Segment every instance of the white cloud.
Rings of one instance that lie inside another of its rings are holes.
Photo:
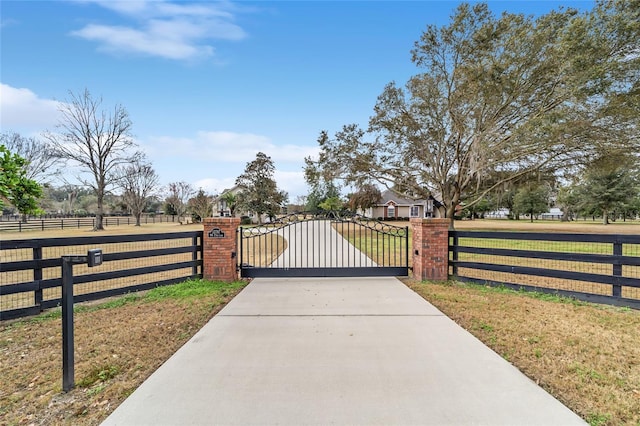
[[[137,53],[177,60],[188,60],[213,56],[215,49],[210,43],[213,39],[237,41],[246,37],[244,30],[233,22],[234,18],[233,14],[225,9],[225,3],[212,4],[208,3],[186,4],[161,1],[131,1],[119,2],[95,1],[95,3],[135,21],[132,25],[104,25],[93,23],[71,33],[72,35],[98,42],[101,50],[118,53],[124,52]]]
[[[201,179],[193,183],[194,188],[198,189],[201,188],[207,193],[216,195],[219,194],[226,189],[232,188],[235,184],[235,178],[230,177],[228,178],[219,179],[215,178],[211,178]]]
[[[291,203],[295,202],[296,196],[306,194],[308,193],[308,188],[305,181],[303,171],[296,172],[275,170],[275,177],[279,189],[286,191],[289,195],[289,202]]]
[[[238,133],[226,131],[208,131],[206,132],[199,132],[192,138],[157,137],[149,139],[147,149],[156,156],[179,157],[210,161],[218,161],[244,163],[254,160],[257,153],[262,152],[271,157],[277,168],[280,163],[298,163],[302,165],[305,157],[318,155],[318,146],[282,145],[275,145],[268,137],[249,133]]]
[[[35,93],[28,89],[24,88],[15,88],[6,84],[0,83],[0,128],[4,131],[12,130],[24,133],[39,132],[56,125],[58,121],[59,115],[58,109],[60,105],[58,101],[40,98]]]
[[[304,172],[296,172],[276,170],[274,175],[278,188],[285,191],[289,194],[289,201],[294,202],[296,196],[309,192],[304,179]],[[197,189],[201,188],[210,194],[219,194],[226,189],[232,188],[235,184],[235,178],[211,178],[201,179],[193,183],[193,187]]]

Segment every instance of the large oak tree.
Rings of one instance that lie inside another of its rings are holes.
[[[509,182],[541,171],[568,170],[608,149],[637,148],[638,84],[639,30],[638,1],[601,1],[594,10],[584,14],[571,10],[555,11],[537,18],[508,13],[495,17],[486,4],[461,4],[446,27],[428,26],[412,52],[412,60],[420,71],[402,87],[390,82],[379,97],[366,132],[356,125],[347,125],[332,138],[324,131],[319,140],[321,154],[314,167],[328,171],[355,185],[377,181],[411,196],[425,197],[432,195],[441,200],[448,218],[452,218],[459,204],[473,206],[490,192]]]
[[[258,152],[255,159],[247,164],[243,173],[236,180],[236,185],[242,186],[242,191],[238,193],[238,205],[242,206],[246,211],[257,213],[259,224],[262,220],[262,215],[266,214],[270,217],[274,217],[280,212],[282,205],[288,201],[288,194],[284,191],[279,190],[274,178],[275,168],[274,164],[271,158],[262,152]]]

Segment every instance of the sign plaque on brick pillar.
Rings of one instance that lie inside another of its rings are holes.
[[[204,219],[203,242],[203,278],[211,280],[216,280],[228,282],[234,281],[238,279],[237,266],[237,229],[241,223],[239,218],[220,217]]]
[[[410,221],[412,229],[412,242],[413,274],[414,278],[421,280],[444,281],[448,280],[448,232],[450,223],[450,219],[428,219],[412,218]]]

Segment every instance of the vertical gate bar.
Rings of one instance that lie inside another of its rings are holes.
[[[240,275],[242,278],[242,271],[244,255],[243,244],[243,229],[241,225],[238,229],[239,235],[239,250],[240,252],[238,257],[240,258],[238,260],[239,264]]]
[[[329,229],[329,244],[327,248],[329,251],[328,255],[329,263],[329,267],[333,266],[332,251],[333,247],[332,234]],[[327,224],[325,219],[325,227],[324,225],[325,231],[325,235],[327,232]],[[331,223],[329,219],[329,226],[331,226]]]
[[[363,257],[362,254],[362,250],[363,246],[362,245],[362,241],[359,237],[358,233],[361,225],[354,221],[353,228],[353,236],[354,242],[358,240],[358,247],[355,247],[354,243],[354,247],[355,248],[354,253],[358,253],[359,259],[358,263],[361,268],[362,266]]]
[[[409,266],[409,260],[408,262],[409,256],[409,228],[407,225],[405,228],[405,264],[404,266],[408,268]]]
[[[295,255],[294,253],[293,263],[292,260],[292,252],[291,248],[295,248],[295,242],[294,240],[292,244],[291,231],[291,227],[287,227],[283,229],[283,238],[285,238],[287,245],[288,249],[289,247],[288,254],[288,263],[283,266],[288,267],[290,267],[295,266],[296,260]],[[283,241],[284,245],[285,241]]]
[[[372,255],[372,259],[375,259],[376,264],[379,262],[377,249],[377,245],[374,251],[373,238],[373,232],[372,228],[368,229],[365,229],[365,237],[367,240],[368,248],[370,252]],[[369,262],[366,266],[370,266],[374,263]],[[367,236],[368,233],[368,238]]]
[[[382,246],[382,266],[384,267],[386,264],[385,253],[385,242],[383,238],[381,242]],[[378,241],[380,237],[380,234],[378,231],[377,237]],[[380,241],[379,242],[380,244]]]
[[[308,257],[311,252],[310,247],[310,242],[311,244],[313,238],[313,234],[312,233],[310,234],[310,225],[308,221],[304,222],[306,230],[302,231],[305,232],[306,236],[306,250]],[[307,266],[309,266],[309,262],[308,260]],[[313,263],[313,256],[311,258]]]
[[[252,250],[253,263],[257,265],[258,266],[262,266],[261,262],[256,262],[256,238],[257,240],[258,245],[262,244],[262,240],[260,233],[258,233],[257,237],[253,237],[252,240],[253,242],[251,252]],[[265,240],[265,248],[266,246],[266,237]]]
[[[394,234],[388,233],[386,237],[389,241],[390,258],[390,262],[389,266],[396,266],[395,262],[396,260],[396,239],[391,237]]]
[[[375,242],[376,248],[378,252],[378,265],[376,266],[380,266],[384,264],[384,249],[383,245],[381,245],[378,237],[379,233],[377,229],[373,231],[375,236]],[[374,240],[372,237],[372,241]]]
[[[349,266],[349,254],[348,252],[349,250],[347,246],[346,250],[346,257],[347,263],[345,266],[345,240],[343,237],[340,241],[342,249],[342,254],[341,265],[342,267]],[[340,220],[341,234],[342,236],[344,233],[344,222]]]
[[[353,243],[354,266],[357,253],[356,252],[356,241],[358,241],[358,245],[360,246],[360,241],[356,239],[356,227],[357,225],[355,221],[353,223]],[[361,255],[359,257],[358,264],[361,268],[362,264],[362,257]],[[349,232],[351,233],[351,229]]]
[[[311,234],[313,239],[311,247],[312,259],[312,267],[315,267],[315,220],[311,219],[310,220],[310,224],[312,229]]]

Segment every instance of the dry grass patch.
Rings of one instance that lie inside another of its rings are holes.
[[[640,311],[575,302],[557,297],[522,293],[488,287],[455,283],[443,284],[420,283],[412,280],[405,280],[407,285],[518,368],[525,374],[593,425],[640,425]]]
[[[238,238],[238,246],[242,248],[242,262],[257,267],[268,267],[285,251],[288,246],[287,240],[282,236],[272,232],[265,234],[257,234],[244,238],[241,246],[240,235]]]
[[[69,424],[78,425],[96,425],[102,421],[151,374],[245,286],[244,282],[228,284],[199,281],[192,282],[158,288],[143,294],[124,296],[101,304],[77,305],[75,314],[76,388],[68,393],[62,393],[61,323],[59,311],[54,311],[29,319],[0,323],[0,416],[0,425],[28,424],[47,425]]]

